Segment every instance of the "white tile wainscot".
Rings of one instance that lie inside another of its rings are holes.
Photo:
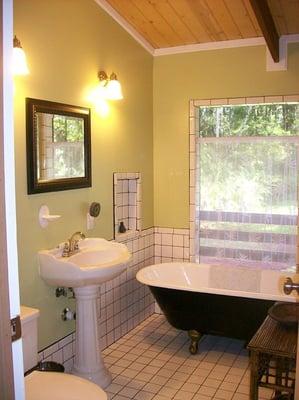
[[[117,239],[126,244],[132,254],[132,259],[126,272],[101,287],[98,300],[99,318],[101,340],[100,347],[103,350],[128,333],[155,312],[160,313],[159,307],[156,304],[147,286],[142,285],[134,278],[138,270],[148,265],[166,262],[174,262],[178,261],[189,262],[189,248],[190,242],[189,229],[166,228],[162,227],[156,227],[143,230],[132,236],[128,235],[122,235]],[[55,361],[64,365],[67,372],[71,370],[73,364],[75,351],[75,332],[39,352],[39,357],[40,361]]]
[[[147,318],[154,313],[154,300],[147,286],[140,284],[135,278],[137,271],[145,266],[150,265],[154,263],[154,229],[150,228],[139,232],[138,237],[130,238],[123,241],[132,253],[132,259],[129,264],[127,269],[124,273],[112,280],[104,284],[99,291],[98,306],[99,313],[100,335],[101,336],[99,345],[102,350],[112,344],[138,325]],[[75,349],[75,332],[57,342],[51,345],[39,352],[39,361],[55,361],[64,365],[66,372],[70,371],[73,365]]]
[[[169,228],[155,227],[154,232],[154,245],[155,264],[176,261],[180,261],[189,262],[189,248],[190,242],[189,233],[189,229],[181,229]]]

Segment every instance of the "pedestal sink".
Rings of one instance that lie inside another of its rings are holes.
[[[63,247],[63,243],[53,250],[43,250],[38,252],[39,262],[39,273],[43,280],[50,285],[55,286],[73,287],[76,299],[76,350],[74,366],[72,372],[74,374],[92,381],[103,388],[107,387],[111,381],[111,376],[103,362],[99,348],[99,338],[97,316],[97,299],[99,291],[99,286],[103,283],[114,278],[124,271],[131,256],[126,246],[122,244],[99,238],[87,238],[79,242],[79,251],[68,257],[62,257]]]

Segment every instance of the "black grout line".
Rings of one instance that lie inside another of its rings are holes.
[[[122,346],[126,346],[126,342],[129,348],[140,348],[140,354],[136,354],[137,358],[129,363],[126,367],[122,367],[122,372],[114,374],[112,382],[122,387],[117,393],[112,394],[109,398],[117,400],[118,396],[123,396],[123,398],[132,398],[120,393],[124,388],[136,390],[135,400],[139,393],[144,391],[145,386],[149,383],[155,384],[153,380],[154,376],[164,376],[158,374],[164,369],[166,364],[170,362],[178,365],[173,369],[172,374],[168,376],[163,384],[157,384],[160,388],[152,397],[158,396],[162,388],[166,386],[168,382],[172,380],[174,376],[177,372],[181,372],[181,368],[184,367],[186,360],[192,360],[193,356],[187,355],[180,360],[176,359],[187,344],[188,338],[184,339],[181,332],[177,331],[165,322],[164,318],[160,315],[154,314],[122,338],[120,343],[116,342],[109,354],[105,354],[105,357],[109,357],[115,351],[121,351]],[[195,398],[201,387],[205,386],[204,384],[212,372],[220,366],[227,369],[221,379],[211,378],[220,382],[218,387],[214,388],[215,392],[211,399],[218,400],[217,395],[218,390],[223,390],[237,394],[240,387],[247,387],[248,385],[242,382],[246,374],[248,374],[248,365],[241,367],[234,366],[240,357],[246,357],[240,341],[235,341],[232,339],[217,338],[212,336],[205,336],[200,344],[204,350],[203,357],[198,360],[198,366],[192,366],[188,365],[188,375],[190,376],[183,381],[177,381],[181,383],[180,388],[177,388],[172,396],[163,396],[167,399],[176,399],[176,394],[181,391],[185,383],[191,383],[187,380],[193,375],[195,370],[204,362],[209,362],[209,354],[214,351],[221,353],[216,361],[211,362],[212,367],[208,374],[198,386],[198,390],[190,395],[190,399]],[[169,354],[170,358],[166,360],[159,360],[164,363],[152,374],[152,378],[147,382],[142,381],[140,389],[135,389],[128,385],[133,382],[140,373],[150,366],[152,361],[156,360],[159,355],[163,354],[170,349]],[[137,362],[140,357],[143,357],[155,348],[155,344],[158,351],[156,357],[149,358],[149,361],[142,369],[138,370],[136,376],[132,378],[127,378],[126,384],[120,384],[114,381],[122,377],[122,373],[127,370],[132,370],[130,367]],[[236,387],[234,392],[226,389],[222,389],[221,386],[225,381],[225,377],[229,375],[232,368],[236,368],[241,371],[239,382],[232,382]],[[232,363],[226,364],[221,364],[221,358],[226,354],[233,356]],[[110,365],[113,366],[121,359],[129,361],[123,357],[129,354],[131,350],[126,349],[126,351]],[[145,344],[146,348],[139,347],[139,345],[145,342],[148,337],[149,343]],[[168,334],[172,335],[171,340],[167,339],[163,345],[163,340]],[[135,343],[135,347],[131,347],[132,339]],[[186,390],[185,393],[192,393]],[[153,340],[153,335],[158,335],[156,336]]]

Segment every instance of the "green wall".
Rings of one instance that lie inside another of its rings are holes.
[[[86,231],[86,215],[90,202],[97,201],[102,204],[102,212],[96,223],[96,229],[86,232],[90,236],[98,236],[111,239],[113,235],[112,192],[112,173],[117,172],[142,172],[143,208],[143,228],[153,227],[153,203],[152,198],[153,180],[152,107],[152,82],[153,58],[92,0],[53,0],[49,1],[31,0],[14,0],[14,32],[19,38],[27,54],[30,76],[15,78],[15,140],[17,221],[21,303],[39,308],[41,312],[39,327],[40,342],[38,347],[42,348],[67,334],[74,329],[73,322],[62,323],[59,312],[71,302],[63,298],[56,299],[54,289],[44,284],[38,274],[37,251],[41,249],[50,248],[65,240],[74,232],[78,230]],[[25,125],[25,96],[88,107],[93,107],[87,100],[88,92],[98,83],[97,74],[100,69],[104,69],[107,73],[116,72],[122,84],[124,99],[118,102],[110,102],[110,114],[103,118],[92,109],[92,188],[82,189],[33,195],[27,195]],[[62,218],[45,229],[40,228],[38,221],[38,211],[42,204],[47,204],[52,214],[61,214]]]
[[[154,58],[154,206],[155,226],[183,228],[188,228],[189,214],[189,159],[188,155],[189,147],[188,137],[189,131],[189,99],[204,99],[253,96],[284,94],[299,94],[299,44],[290,44],[288,54],[288,71],[266,72],[265,46],[249,47],[164,56]]]

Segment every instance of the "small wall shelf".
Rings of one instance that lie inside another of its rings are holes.
[[[49,222],[55,221],[60,218],[61,218],[61,215],[50,215],[49,209],[48,206],[44,205],[43,204],[40,208],[39,213],[39,223],[42,228],[46,228],[47,227]]]
[[[141,223],[141,178],[140,173],[113,173],[114,193],[114,238],[118,241],[125,241],[134,237],[138,236],[142,228]],[[127,231],[120,233],[119,230],[120,224],[122,221]]]

